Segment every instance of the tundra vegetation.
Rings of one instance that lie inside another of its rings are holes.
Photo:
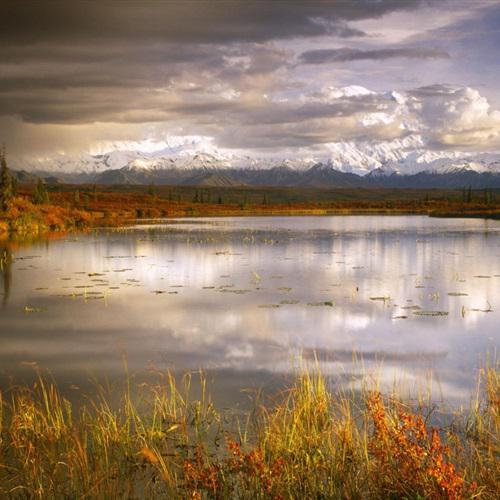
[[[471,202],[463,201],[460,190],[448,192],[437,191],[432,193],[409,190],[352,190],[348,189],[328,190],[311,189],[303,190],[294,190],[282,188],[239,188],[209,188],[201,191],[189,186],[158,187],[155,195],[148,194],[147,186],[121,187],[99,186],[46,186],[42,182],[34,186],[20,186],[17,196],[10,198],[7,210],[0,212],[0,232],[15,234],[41,234],[51,231],[70,231],[99,226],[121,226],[143,219],[152,219],[172,217],[233,216],[297,215],[402,214],[426,214],[431,216],[500,218],[500,205],[493,194],[476,193]],[[192,192],[212,192],[211,203],[196,201],[196,194],[191,198]]]
[[[217,410],[211,402],[205,379],[201,376],[201,395],[193,400],[190,373],[180,380],[171,374],[157,374],[158,379],[136,385],[130,376],[117,404],[117,388],[98,387],[95,395],[77,407],[62,396],[55,385],[40,376],[33,387],[15,387],[0,396],[0,496],[11,498],[256,498],[477,498],[498,499],[500,472],[498,457],[498,436],[500,421],[500,391],[498,370],[495,366],[482,370],[476,398],[466,413],[437,417],[436,408],[425,400],[404,403],[394,395],[383,396],[378,390],[332,389],[331,382],[315,370],[299,372],[290,388],[269,401],[256,401],[254,411],[241,418]]]
[[[153,219],[171,217],[294,215],[403,214],[425,214],[433,216],[500,218],[500,193],[495,190],[473,190],[469,187],[457,190],[447,190],[348,188],[329,189],[311,188],[286,188],[235,186],[228,187],[210,186],[140,186],[78,185],[48,184],[40,179],[33,179],[31,183],[19,185],[7,167],[6,155],[3,150],[0,157],[0,237],[34,237],[51,232],[65,232],[100,226],[120,226],[142,219]]]

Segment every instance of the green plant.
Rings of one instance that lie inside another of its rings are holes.
[[[7,166],[6,157],[6,153],[4,149],[0,151],[0,210],[5,212],[9,209],[10,203],[13,197],[13,189],[12,178],[9,170]]]
[[[39,178],[37,182],[33,196],[33,203],[38,205],[41,204],[49,204],[50,202],[49,194],[43,181]]]

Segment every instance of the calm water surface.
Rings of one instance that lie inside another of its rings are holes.
[[[468,219],[434,219],[417,216],[334,216],[329,217],[190,219],[168,221],[165,225],[143,226],[44,242],[13,251],[12,265],[4,266],[0,302],[0,384],[29,377],[34,363],[47,370],[64,385],[79,384],[91,377],[115,377],[123,374],[123,355],[127,357],[130,370],[143,370],[152,365],[181,372],[201,368],[216,375],[218,398],[223,400],[243,388],[272,382],[293,370],[295,365],[318,359],[325,373],[359,381],[374,373],[386,388],[395,382],[409,388],[427,386],[431,379],[434,396],[452,402],[467,402],[479,367],[495,351],[500,339],[500,222]],[[353,351],[361,361],[353,361]]]

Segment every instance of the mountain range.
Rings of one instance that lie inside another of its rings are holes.
[[[28,182],[34,177],[41,177],[50,183],[84,183],[116,185],[121,184],[135,185],[154,184],[214,186],[344,187],[437,188],[460,188],[468,185],[474,188],[500,188],[500,153],[473,153],[450,151],[434,151],[425,147],[420,136],[414,135],[400,139],[372,144],[341,142],[329,145],[329,154],[320,158],[302,158],[288,159],[268,157],[258,158],[243,155],[225,154],[216,150],[200,151],[188,147],[174,150],[167,148],[151,152],[116,149],[100,154],[89,154],[74,158],[63,155],[57,157],[17,162],[14,166],[18,179],[22,182]]]

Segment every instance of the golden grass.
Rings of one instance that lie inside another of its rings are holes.
[[[191,400],[191,374],[187,375],[178,383],[172,374],[163,374],[157,382],[132,388],[129,381],[117,404],[109,402],[116,393],[99,386],[95,396],[77,408],[61,396],[55,385],[39,377],[34,387],[14,389],[0,397],[0,497],[15,498],[422,498],[497,498],[500,473],[498,464],[499,398],[499,375],[496,367],[483,370],[477,398],[468,413],[457,415],[439,429],[432,428],[424,411],[412,408],[395,398],[388,398],[366,389],[359,393],[330,391],[326,379],[316,372],[299,374],[292,388],[271,405],[259,406],[243,420],[237,421],[216,410],[210,400],[205,381],[201,375],[201,397]]]

